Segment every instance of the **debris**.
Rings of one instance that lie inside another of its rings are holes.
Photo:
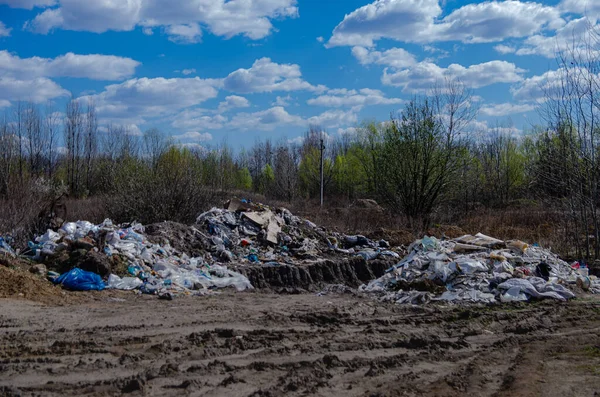
[[[486,303],[522,301],[547,298],[564,301],[576,297],[567,287],[577,284],[584,290],[600,294],[600,283],[597,278],[589,277],[585,280],[579,272],[550,251],[537,246],[532,246],[517,240],[506,242],[481,234],[475,236],[467,235],[451,240],[439,240],[433,237],[426,237],[411,244],[408,255],[387,271],[385,275],[360,287],[360,291],[380,294],[384,300],[392,300],[398,303],[423,303],[433,300],[439,300],[453,302],[475,302]],[[425,281],[436,284],[438,289],[432,289]]]
[[[78,268],[75,268],[55,279],[55,284],[59,284],[66,288],[75,291],[83,291],[96,290],[100,291],[104,289],[105,285],[101,277],[97,274],[85,271]]]
[[[0,255],[6,255],[11,257],[15,257],[16,256],[15,252],[12,248],[9,243],[12,239],[8,237],[4,237],[0,236]]]
[[[47,269],[45,265],[43,264],[35,264],[29,268],[29,271],[34,274],[45,276],[47,273]]]

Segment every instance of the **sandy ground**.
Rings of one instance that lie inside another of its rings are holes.
[[[98,295],[92,300],[60,305],[46,305],[25,300],[0,299],[0,395],[33,395],[108,396],[121,394],[153,396],[187,395],[194,396],[460,396],[600,396],[600,299],[591,297],[567,303],[544,302],[506,306],[468,308],[441,306],[403,307],[349,294],[318,296],[312,294],[286,295],[226,292],[217,296],[181,298],[169,301],[126,293]]]

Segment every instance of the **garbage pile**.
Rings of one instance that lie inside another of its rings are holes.
[[[310,221],[294,215],[288,210],[284,208],[273,209],[264,205],[251,203],[245,200],[233,199],[225,203],[224,208],[214,208],[200,215],[196,222],[201,236],[205,239],[207,247],[216,261],[225,263],[234,261],[238,264],[261,264],[265,266],[278,266],[282,264],[297,264],[302,260],[322,259],[327,256],[354,256],[359,255],[368,260],[379,258],[401,258],[398,254],[391,249],[389,244],[386,240],[373,241],[361,235],[348,235],[327,231]]]
[[[71,222],[63,225],[57,232],[50,230],[29,244],[28,253],[33,259],[49,261],[65,252],[83,251],[80,267],[89,267],[90,262],[95,268],[85,270],[74,268],[61,275],[54,272],[48,272],[50,277],[56,282],[70,289],[81,290],[101,290],[105,287],[126,290],[136,289],[143,293],[154,294],[170,299],[175,294],[195,295],[208,293],[212,289],[232,286],[239,290],[253,289],[248,279],[240,274],[229,270],[225,267],[208,261],[201,257],[191,258],[184,253],[177,252],[168,245],[162,245],[151,243],[144,234],[144,227],[139,223],[117,226],[107,219],[97,226],[85,221]],[[111,272],[110,266],[104,266],[99,256],[107,258],[120,258],[124,263],[128,276],[122,278]],[[107,278],[105,285],[101,276]]]
[[[467,235],[451,240],[439,240],[433,237],[426,237],[411,244],[408,255],[386,272],[383,276],[360,287],[360,291],[380,294],[382,300],[394,301],[401,304],[418,304],[433,301],[462,302],[479,302],[484,303],[526,301],[545,298],[563,301],[576,297],[570,289],[576,286],[587,292],[600,294],[600,282],[597,277],[588,275],[587,269],[577,263],[570,265],[548,250],[516,240],[506,242],[481,234]]]

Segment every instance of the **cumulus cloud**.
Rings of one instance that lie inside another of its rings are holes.
[[[85,78],[97,80],[122,80],[132,76],[140,63],[130,58],[96,54],[88,55],[80,55],[72,53],[65,54],[52,59],[36,57],[28,58],[21,58],[2,49],[0,53],[0,76],[8,75],[23,79],[28,79],[32,77],[64,77]]]
[[[108,85],[102,93],[80,98],[83,100],[92,99],[96,105],[99,115],[108,119],[127,119],[133,117],[154,117],[162,115],[168,115],[185,108],[192,107],[217,96],[218,92],[215,87],[220,82],[208,79],[204,80],[197,77],[193,78],[177,78],[167,79],[161,78],[148,78],[130,79],[120,84]]]
[[[223,81],[224,88],[230,91],[241,93],[254,93],[280,91],[293,91],[300,90],[321,91],[326,88],[323,86],[314,86],[302,79],[302,77],[299,65],[293,64],[278,64],[273,62],[268,58],[262,58],[255,61],[251,68],[247,69],[239,69],[229,74]]]
[[[192,69],[185,69],[181,70],[181,72],[182,74],[187,76],[188,75],[196,73],[196,69],[194,68],[190,68]]]
[[[546,100],[546,94],[550,95],[552,91],[560,88],[564,70],[559,69],[546,72],[540,75],[530,77],[524,80],[518,85],[511,88],[511,93],[516,100],[523,101],[536,101],[538,102]]]
[[[551,59],[555,58],[558,52],[561,52],[573,47],[585,51],[587,50],[586,46],[587,44],[585,39],[589,32],[589,28],[595,25],[595,20],[591,21],[586,17],[569,21],[565,26],[557,30],[553,36],[538,35],[534,35],[526,39],[523,46],[516,51],[516,55],[540,55]]]
[[[51,80],[41,77],[25,80],[16,79],[16,78],[5,76],[0,78],[0,101],[7,101],[25,100],[40,103],[60,97],[70,96],[70,93]]]
[[[364,65],[373,64],[385,65],[397,68],[407,68],[417,63],[414,55],[401,48],[393,48],[382,52],[373,50],[358,46],[352,48],[352,53],[359,62]]]
[[[521,81],[523,79],[522,75],[525,71],[517,67],[512,63],[496,60],[467,67],[457,64],[451,64],[447,68],[443,68],[433,63],[427,62],[422,62],[409,69],[389,73],[387,68],[382,77],[382,84],[401,87],[404,92],[423,92],[428,91],[431,87],[447,78],[457,78],[468,87],[474,88],[478,88],[497,83],[512,83]]]
[[[0,22],[0,37],[6,37],[10,36],[11,28],[7,28],[3,22],[1,20]]]
[[[283,107],[277,106],[266,110],[252,113],[239,113],[230,121],[229,126],[230,127],[243,130],[248,130],[252,129],[269,131],[279,126],[286,125],[302,125],[306,122],[299,116],[289,114]]]
[[[250,106],[250,102],[245,98],[240,96],[232,95],[226,97],[224,101],[219,104],[217,111],[222,113],[235,108],[244,108]]]
[[[222,115],[218,114],[215,115],[207,114],[209,112],[205,109],[200,109],[197,108],[193,109],[186,109],[171,118],[173,119],[171,125],[176,128],[187,129],[211,130],[223,128],[228,121],[228,119]]]
[[[92,1],[70,0],[59,0],[59,7],[47,9],[38,15],[27,25],[34,31],[45,34],[54,29],[61,29],[102,33],[109,30],[120,31],[129,31],[138,26],[148,29],[163,27],[172,40],[180,42],[197,42],[201,36],[201,26],[218,36],[229,38],[240,34],[254,40],[268,36],[273,30],[271,19],[298,17],[298,10],[295,0],[128,0],[96,0]],[[47,3],[51,0],[0,0],[4,2],[21,3]]]
[[[500,103],[502,104],[491,104],[481,107],[480,112],[485,115],[490,116],[499,117],[514,114],[524,113],[529,112],[535,109],[535,106],[528,104]]]
[[[198,142],[209,141],[213,139],[213,136],[209,133],[202,133],[195,131],[191,131],[183,134],[174,136],[173,138],[179,140],[190,140]]]
[[[596,17],[600,16],[600,3],[595,0],[564,0],[559,4],[559,8],[564,12],[568,13],[585,14],[591,17]]]
[[[200,42],[202,36],[202,32],[199,24],[195,23],[189,23],[191,24],[172,25],[167,27],[165,31],[169,36],[169,40],[177,43],[192,44]]]
[[[308,124],[313,125],[317,125],[323,127],[335,128],[341,126],[356,124],[358,121],[357,109],[353,109],[346,111],[338,109],[324,112],[322,114],[308,118]]]
[[[275,100],[272,104],[272,106],[280,106],[284,107],[289,106],[290,102],[294,99],[291,96],[291,95],[284,96],[286,97],[277,96]]]
[[[384,93],[379,90],[369,89],[363,89],[359,90],[331,90],[325,95],[310,99],[306,103],[313,105],[331,107],[360,107],[372,105],[384,105],[399,104],[403,102],[403,100],[398,98],[387,98]]]
[[[494,48],[498,53],[503,54],[515,53],[516,51],[516,49],[514,47],[501,44],[494,46]]]
[[[466,43],[481,43],[499,41],[512,37],[516,38],[529,36],[545,29],[555,29],[565,24],[558,9],[533,2],[523,2],[510,0],[501,2],[487,2],[466,5],[453,11],[441,19],[442,11],[438,0],[377,0],[372,3],[359,8],[347,15],[336,27],[327,45],[331,46],[357,46],[372,47],[375,41],[385,38],[406,42],[427,43],[442,41],[460,41]]]

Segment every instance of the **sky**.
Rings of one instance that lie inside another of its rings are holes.
[[[597,24],[600,13],[599,0],[494,1],[438,0],[149,0],[0,0],[0,110],[10,111],[17,100],[31,101],[61,109],[71,97],[96,104],[100,125],[116,124],[126,126],[129,134],[139,134],[151,128],[158,128],[185,146],[211,146],[225,141],[234,148],[248,147],[258,139],[297,142],[311,124],[320,125],[330,135],[348,133],[365,120],[386,120],[414,96],[426,94],[434,84],[456,77],[472,91],[480,112],[473,127],[484,131],[500,123],[517,134],[539,122],[536,107],[543,99],[542,87],[557,78],[556,52]]]

